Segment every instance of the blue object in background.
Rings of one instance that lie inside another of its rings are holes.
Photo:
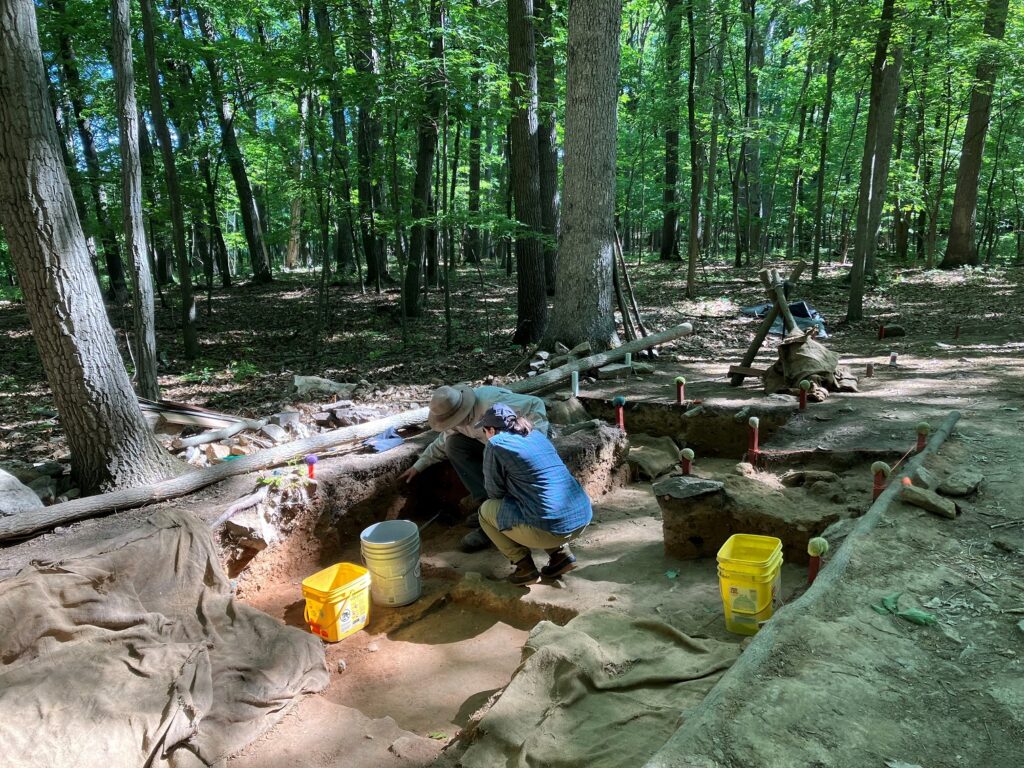
[[[395,428],[391,427],[387,430],[364,441],[363,445],[370,448],[377,453],[381,453],[397,447],[404,443],[404,439],[398,434]]]
[[[823,318],[815,308],[804,301],[798,301],[788,305],[798,327],[802,330],[813,327],[818,328],[818,337],[823,338],[828,338]],[[742,308],[741,313],[745,315],[756,317],[762,317],[770,311],[773,303],[765,303]],[[783,321],[780,315],[773,324],[769,332],[776,335],[784,335]]]

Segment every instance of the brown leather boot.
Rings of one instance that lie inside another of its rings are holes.
[[[524,585],[535,582],[540,578],[540,574],[536,567],[531,555],[528,555],[514,564],[515,568],[514,572],[508,576],[508,581],[513,584],[518,585]]]

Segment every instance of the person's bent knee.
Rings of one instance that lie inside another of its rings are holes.
[[[494,527],[497,527],[497,520],[501,505],[501,499],[489,499],[480,506],[479,513],[479,519],[485,520]]]

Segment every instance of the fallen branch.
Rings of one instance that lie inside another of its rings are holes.
[[[216,529],[229,520],[232,516],[241,511],[250,508],[259,504],[267,497],[269,490],[269,485],[262,485],[253,493],[243,497],[230,505],[226,511],[210,524],[210,529]]]
[[[224,428],[211,430],[189,437],[176,439],[174,442],[175,448],[186,448],[223,440],[231,437],[248,428],[258,429],[265,425],[266,421],[255,422],[260,426],[250,426],[246,421],[240,421]]]
[[[0,519],[0,541],[25,535],[65,523],[180,497],[231,477],[267,469],[299,460],[307,454],[324,452],[344,443],[364,440],[391,428],[398,430],[418,426],[427,421],[428,409],[423,407],[362,424],[341,428],[264,450],[254,454],[191,472],[152,484],[74,500]],[[584,358],[532,378],[521,380],[508,386],[509,390],[519,393],[534,392],[570,378],[572,371],[599,367],[634,352],[692,334],[692,325],[685,323],[673,328],[621,346],[614,350]]]

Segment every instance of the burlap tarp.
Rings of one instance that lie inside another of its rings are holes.
[[[694,639],[659,621],[642,620],[604,609],[583,613],[563,627],[543,621],[534,628],[523,651],[526,658],[503,693],[479,723],[475,739],[460,761],[464,768],[527,767],[564,768],[618,768],[642,765],[679,727],[687,709],[697,705],[739,655],[738,645],[707,639]]]
[[[159,512],[132,532],[59,562],[37,562],[0,586],[0,763],[21,768],[64,766],[107,768],[206,766],[237,751],[277,721],[299,694],[323,689],[329,681],[321,641],[234,600],[207,526],[186,512]]]
[[[781,392],[798,393],[800,381],[805,379],[812,383],[812,400],[824,400],[828,392],[842,391],[847,392],[858,392],[858,381],[848,368],[839,365],[839,355],[810,337],[805,343],[780,346],[778,361],[767,371],[764,382],[766,394]]]

